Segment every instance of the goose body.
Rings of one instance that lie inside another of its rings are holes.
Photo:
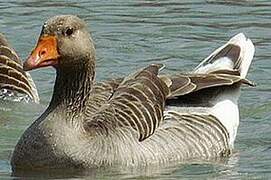
[[[53,96],[50,104],[43,114],[25,131],[15,148],[11,161],[13,170],[28,169],[87,168],[116,165],[131,166],[146,166],[154,164],[164,164],[172,162],[187,162],[195,160],[207,160],[230,155],[233,148],[239,122],[238,99],[241,84],[254,85],[245,78],[254,54],[254,47],[251,41],[242,34],[238,34],[227,43],[215,51],[190,73],[183,73],[168,76],[159,72],[164,65],[154,64],[130,74],[124,78],[119,78],[102,82],[95,82],[95,51],[93,42],[83,21],[77,17],[68,15],[52,17],[44,24],[38,44],[24,65],[24,69],[28,70],[50,65],[55,67],[57,73]]]
[[[4,35],[0,33],[0,99],[6,99],[19,101],[24,100],[28,101],[31,100],[37,103],[39,102],[39,97],[34,83],[29,73],[23,71],[23,67],[21,59],[19,57],[15,51],[9,44],[7,40],[4,36]]]

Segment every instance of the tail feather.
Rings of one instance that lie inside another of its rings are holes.
[[[195,73],[213,73],[222,72],[226,74],[234,73],[242,79],[246,80],[248,84],[253,85],[253,84],[245,79],[252,60],[254,55],[255,49],[253,44],[250,39],[246,38],[244,34],[240,33],[230,39],[227,43],[216,50],[209,56],[200,63],[194,70]],[[212,101],[213,106],[209,112],[219,119],[221,123],[225,126],[228,131],[230,139],[229,140],[230,146],[233,147],[234,141],[237,133],[237,129],[239,125],[239,118],[238,99],[240,95],[240,84],[236,84],[223,89]]]
[[[205,59],[192,71],[192,75],[182,76],[191,80],[189,81],[180,81],[179,77],[176,77],[179,81],[172,81],[172,95],[179,95],[180,97],[167,101],[168,108],[180,111],[180,113],[184,109],[188,109],[194,113],[201,112],[197,109],[201,108],[217,118],[224,126],[229,134],[229,144],[232,149],[233,147],[239,124],[239,118],[238,99],[240,95],[240,85],[243,83],[250,85],[255,85],[246,79],[245,79],[255,51],[254,46],[250,39],[246,38],[244,34],[240,33],[232,38],[224,45],[217,49],[209,56]],[[196,87],[189,90],[176,86],[176,84],[184,85],[194,83]]]
[[[211,73],[215,71],[225,70],[229,70],[238,71],[241,77],[241,78],[245,78],[254,55],[255,49],[253,44],[250,39],[246,37],[243,33],[239,33],[228,41],[226,44],[217,49],[210,55],[205,59],[194,69],[194,73]]]

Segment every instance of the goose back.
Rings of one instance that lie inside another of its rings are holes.
[[[227,44],[215,51],[211,60],[198,67],[204,69],[195,73],[185,73],[172,76],[162,75],[158,75],[159,65],[154,66],[150,66],[135,74],[140,74],[146,70],[156,67],[156,71],[150,76],[144,76],[144,81],[137,79],[137,75],[132,75],[127,78],[120,79],[111,90],[109,94],[100,109],[94,116],[90,116],[85,125],[86,130],[97,135],[99,139],[103,139],[101,144],[108,144],[108,151],[121,159],[125,159],[126,163],[139,163],[153,161],[160,163],[172,160],[180,160],[185,161],[193,159],[211,159],[215,157],[227,156],[231,153],[235,136],[236,130],[229,127],[217,113],[218,104],[224,100],[237,103],[238,93],[241,84],[246,84],[254,87],[252,82],[246,79],[241,67],[247,66],[251,61],[253,56],[247,57],[243,52],[244,46],[238,44],[239,42],[244,40],[242,34],[237,44],[232,44],[232,40]],[[229,109],[234,116],[239,116],[238,111],[236,115],[236,104],[231,104]],[[147,90],[151,90],[147,97],[156,97],[158,101],[152,101],[145,98]],[[230,61],[231,68],[224,66],[224,60]],[[150,88],[147,83],[151,81],[154,86],[159,88]],[[116,144],[108,143],[114,139],[120,147],[119,149]],[[132,83],[140,83],[141,89]],[[253,45],[249,39],[247,43],[253,48]],[[236,121],[231,125],[237,128]],[[148,112],[144,117],[144,111]],[[136,90],[140,90],[140,95]],[[160,102],[158,106],[155,102]],[[108,162],[113,163],[113,159]],[[217,61],[221,61],[217,65]],[[144,105],[148,102],[148,106]],[[149,120],[153,118],[155,121]],[[216,67],[211,64],[214,63]]]

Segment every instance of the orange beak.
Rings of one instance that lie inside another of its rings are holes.
[[[55,36],[44,36],[40,38],[36,47],[26,61],[25,61],[23,65],[23,69],[26,71],[42,67],[52,66],[56,67],[58,64],[58,59],[60,56],[57,50],[57,40]]]

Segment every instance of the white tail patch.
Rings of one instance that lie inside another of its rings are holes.
[[[222,124],[224,125],[228,132],[230,137],[229,142],[230,147],[233,148],[235,139],[236,137],[237,131],[239,124],[239,116],[238,99],[240,94],[240,90],[239,88],[237,89],[233,89],[232,91],[228,91],[223,94],[222,94],[213,102],[214,106],[210,108],[210,113],[212,114],[219,119]]]
[[[234,62],[228,57],[227,56],[221,57],[218,59],[209,63],[207,62],[213,57],[220,52],[226,47],[230,44],[240,47],[239,62],[241,62],[240,69],[238,69],[242,78],[245,78],[249,68],[255,52],[255,49],[253,44],[250,39],[246,37],[243,33],[239,33],[232,38],[224,45],[217,49],[206,58],[194,69],[194,73],[207,73],[218,70],[233,70],[235,66]]]
[[[253,44],[250,39],[246,38],[244,34],[240,33],[230,39],[227,43],[216,50],[196,67],[194,71],[196,73],[207,73],[218,70],[238,70],[242,78],[245,78],[247,74],[249,68],[254,55],[255,49]],[[230,139],[229,142],[230,146],[233,148],[239,124],[239,118],[238,99],[240,95],[240,88],[234,86],[232,90],[227,90],[219,95],[213,102],[214,106],[210,109],[210,113],[217,117],[220,121],[226,128],[229,134]],[[235,62],[241,63],[237,66],[235,65],[233,61],[226,55],[217,59],[209,61],[214,57],[221,51],[230,44],[240,47],[240,51],[238,61]],[[238,69],[235,69],[235,67],[238,67]]]
[[[244,34],[240,34],[241,37],[240,38],[242,37],[241,41],[237,41],[241,43],[240,45],[241,49],[241,53],[240,58],[242,58],[241,62],[241,77],[244,78],[246,77],[247,73],[253,58],[255,52],[255,48],[251,40],[245,37]]]
[[[194,73],[197,73],[204,74],[219,70],[232,70],[234,66],[234,64],[232,60],[230,58],[226,57],[223,57],[218,59],[212,63],[207,64],[203,66],[199,67],[196,69],[195,69]],[[203,61],[200,65],[204,62],[205,61]]]
[[[201,104],[197,104],[200,106],[191,107],[187,104],[183,104],[177,105],[167,106],[166,111],[176,111],[180,113],[197,114],[211,114],[215,116],[223,125],[226,129],[229,135],[229,146],[233,149],[239,123],[239,116],[238,101],[240,94],[240,88],[239,84],[233,84],[235,85],[216,87],[221,89],[221,91],[214,91],[213,97],[205,99],[204,101],[209,101]],[[192,73],[205,74],[211,73],[217,71],[224,73],[230,72],[234,72],[235,76],[240,75],[241,78],[245,78],[247,74],[249,68],[254,55],[255,49],[250,39],[246,38],[244,34],[240,33],[232,38],[224,45],[217,49],[209,56],[205,59],[196,67]],[[204,103],[209,104],[205,108]],[[204,92],[200,95],[205,96]],[[233,75],[229,73],[229,76]]]

